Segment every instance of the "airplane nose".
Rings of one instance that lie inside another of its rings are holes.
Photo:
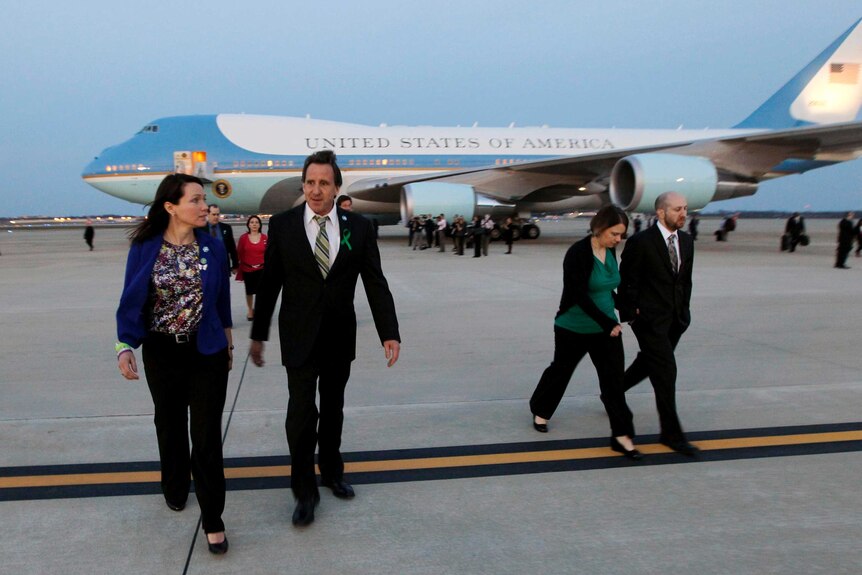
[[[100,172],[100,161],[99,156],[96,156],[85,166],[82,172],[82,177],[83,177]]]

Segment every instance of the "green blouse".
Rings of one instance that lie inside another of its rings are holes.
[[[593,255],[594,265],[588,282],[589,296],[599,309],[613,319],[617,320],[612,292],[617,288],[620,282],[620,276],[617,262],[610,249],[606,249],[605,264]],[[577,333],[587,334],[602,333],[603,331],[599,324],[588,315],[578,304],[570,308],[555,319],[555,325]]]

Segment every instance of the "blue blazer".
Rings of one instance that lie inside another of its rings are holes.
[[[201,264],[202,298],[203,310],[197,337],[197,348],[202,354],[211,355],[224,349],[228,345],[224,330],[232,326],[230,296],[230,274],[226,251],[223,243],[205,233],[202,229],[195,229],[195,235],[199,248],[199,256]],[[147,317],[148,312],[146,308],[149,298],[152,271],[164,238],[160,234],[141,242],[132,244],[127,259],[124,286],[116,316],[118,340],[137,349],[148,333]]]

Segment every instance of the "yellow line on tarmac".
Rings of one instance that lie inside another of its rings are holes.
[[[345,471],[349,473],[396,471],[542,462],[603,458],[619,455],[605,447],[584,448],[474,455],[415,458],[353,462],[345,463]],[[156,471],[141,472],[86,473],[0,477],[0,489],[106,484],[143,483],[156,483],[160,481],[160,473]],[[767,436],[706,440],[694,442],[702,451],[855,441],[862,440],[862,430],[853,431]],[[227,479],[279,477],[290,476],[290,467],[286,465],[270,465],[272,466],[230,467],[224,470]],[[661,444],[638,445],[639,450],[646,454],[657,454],[671,452]]]

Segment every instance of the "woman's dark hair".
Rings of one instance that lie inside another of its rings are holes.
[[[321,150],[310,155],[305,160],[303,168],[301,181],[304,183],[306,179],[306,173],[310,164],[327,164],[331,166],[334,174],[334,182],[335,186],[340,188],[342,184],[342,177],[341,172],[336,162],[336,154],[330,150]]]
[[[592,235],[597,236],[605,230],[619,224],[623,224],[626,229],[628,229],[629,221],[628,217],[622,209],[612,205],[607,205],[599,210],[590,221],[590,228]]]
[[[169,202],[173,204],[178,204],[184,193],[183,189],[186,183],[194,183],[203,186],[202,180],[194,176],[180,173],[174,173],[166,176],[159,185],[154,200],[149,204],[149,211],[145,220],[129,232],[129,238],[134,243],[139,243],[164,232],[168,225],[170,217],[164,206],[165,202]]]
[[[255,219],[258,221],[259,227],[260,227],[259,232],[262,232],[263,228],[262,222],[261,218],[257,215],[252,215],[247,219],[246,226],[249,233],[251,232],[250,227],[250,222]]]

